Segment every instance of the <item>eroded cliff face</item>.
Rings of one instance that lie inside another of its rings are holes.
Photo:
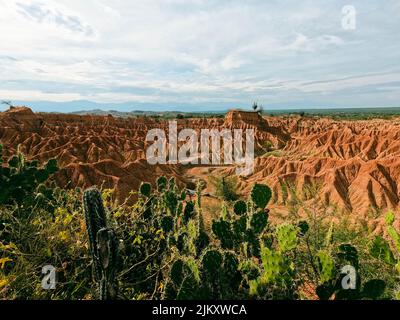
[[[254,129],[256,138],[256,157],[254,174],[240,180],[240,192],[248,192],[255,181],[269,184],[274,191],[275,205],[290,200],[289,186],[300,197],[307,199],[315,197],[315,191],[323,202],[362,215],[374,208],[399,208],[400,168],[400,120],[336,121],[325,119],[304,118],[288,116],[265,118],[253,112],[230,111],[225,118],[197,119],[178,119],[178,129],[191,128],[195,130],[233,128]],[[145,158],[146,143],[145,138],[149,129],[160,128],[168,132],[168,121],[150,119],[119,118],[96,116],[83,116],[63,114],[35,114],[29,108],[17,107],[0,114],[0,141],[4,146],[6,158],[19,147],[29,157],[45,161],[54,156],[62,168],[55,178],[62,187],[87,187],[95,184],[107,187],[116,187],[118,196],[123,198],[132,190],[137,190],[141,181],[154,182],[158,175],[174,176],[181,185],[190,184],[185,174],[186,167],[182,165],[149,165]],[[217,174],[234,174],[235,167],[216,169]]]
[[[278,117],[268,119],[269,124],[286,130],[290,137],[283,148],[256,159],[254,174],[241,182],[242,189],[249,192],[251,183],[256,182],[265,182],[273,188],[275,196],[274,203],[290,202],[291,194],[290,188],[296,192],[297,197],[304,199],[309,199],[317,195],[325,205],[335,205],[342,209],[355,213],[361,216],[367,216],[374,208],[381,209],[395,209],[399,207],[400,167],[400,119],[384,120],[352,121],[335,121],[327,119],[297,118],[289,117]]]

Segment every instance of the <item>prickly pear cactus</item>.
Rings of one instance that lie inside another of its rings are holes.
[[[50,211],[54,210],[50,202],[53,200],[54,188],[45,186],[47,181],[58,169],[56,159],[51,159],[40,168],[38,160],[28,161],[18,148],[18,152],[9,159],[6,166],[3,166],[3,161],[2,154],[3,148],[0,143],[0,205],[5,204],[16,204],[26,209],[36,205],[45,206]]]
[[[193,202],[191,201],[187,203],[185,207],[184,212],[183,220],[186,225],[190,219],[194,217],[195,213],[195,206]]]
[[[176,210],[178,206],[178,200],[177,196],[174,191],[170,190],[167,190],[164,195],[164,200],[167,207],[171,215],[176,215]]]
[[[234,245],[234,235],[231,229],[231,227],[230,223],[224,220],[220,219],[219,221],[213,221],[212,228],[213,232],[220,241],[221,243],[221,247],[227,249],[232,249]]]
[[[198,257],[206,247],[209,245],[210,241],[208,234],[205,231],[201,230],[200,230],[199,234],[195,241],[196,251]]]
[[[168,300],[185,300],[194,299],[198,298],[199,290],[198,275],[197,265],[181,259],[177,259],[171,267],[168,280],[164,292],[164,298]]]
[[[223,264],[223,254],[220,250],[209,248],[203,254],[200,259],[201,271],[202,269],[201,275],[202,274],[201,280],[204,289],[209,299],[217,299],[222,297],[224,285],[228,285],[225,280]]]
[[[162,228],[165,233],[169,233],[169,232],[173,231],[174,227],[174,220],[172,216],[165,216],[161,218],[161,226]]]
[[[258,184],[256,183],[253,187],[251,193],[251,198],[253,202],[258,208],[263,209],[266,207],[271,198],[272,194],[272,192],[270,188],[266,185],[262,184]]]
[[[240,245],[244,240],[246,232],[247,226],[247,221],[246,216],[241,216],[240,218],[235,220],[232,224],[232,227],[235,238],[236,245]]]
[[[309,224],[305,221],[300,221],[297,225],[297,226],[299,229],[299,236],[305,236],[309,229]]]
[[[381,260],[390,265],[395,265],[396,261],[395,257],[392,251],[388,242],[380,236],[376,236],[373,241],[371,245],[370,252],[372,256],[376,258]],[[399,268],[399,272],[400,274],[400,270]]]
[[[278,243],[280,252],[286,252],[290,250],[292,250],[296,248],[298,243],[298,239],[297,236],[299,231],[297,227],[291,224],[287,224],[286,223],[279,225],[276,230],[276,236]]]
[[[159,192],[163,192],[166,189],[168,181],[166,177],[162,176],[157,179],[157,189]]]
[[[210,249],[204,253],[201,260],[203,269],[207,275],[214,275],[220,271],[222,266],[223,258],[222,254],[217,250],[213,249]]]
[[[140,187],[140,194],[146,197],[149,197],[151,193],[151,185],[149,183],[143,182]]]
[[[320,281],[322,284],[326,283],[332,279],[334,275],[335,264],[333,259],[330,254],[326,251],[324,250],[320,250],[317,255],[317,260],[319,268],[320,274]]]
[[[246,202],[242,200],[238,200],[234,205],[234,211],[236,215],[242,215],[246,213],[247,211],[247,206]]]
[[[259,234],[264,231],[264,230],[268,224],[268,218],[269,218],[268,214],[263,211],[260,211],[252,215],[251,222],[251,226],[255,234]]]

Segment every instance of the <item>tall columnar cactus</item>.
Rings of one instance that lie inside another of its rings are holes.
[[[0,146],[0,167],[3,163],[3,147],[1,143]]]
[[[105,212],[100,191],[95,188],[90,188],[85,191],[83,197],[85,217],[90,246],[90,249],[93,261],[93,273],[94,279],[97,283],[99,288],[99,299],[103,300],[108,299],[114,299],[117,297],[116,270],[118,255],[118,243],[114,231],[107,228],[107,224]]]
[[[100,296],[100,300],[104,300],[115,299],[118,293],[118,288],[116,282],[116,274],[118,254],[118,242],[114,231],[110,229],[103,228],[98,231],[97,236],[97,249],[102,272],[102,276],[100,282],[99,290]]]

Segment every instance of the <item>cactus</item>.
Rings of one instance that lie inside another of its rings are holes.
[[[162,176],[158,178],[156,184],[157,182],[157,189],[159,192],[163,192],[166,189],[167,185],[168,182],[166,177]]]
[[[169,190],[164,193],[164,200],[167,207],[171,215],[176,215],[176,213],[178,205],[178,200],[176,195],[174,191],[170,190]]]
[[[183,220],[186,225],[190,219],[194,217],[195,213],[194,207],[195,207],[194,203],[191,201],[189,202],[187,202],[187,203],[184,210]]]
[[[206,247],[209,245],[210,241],[208,234],[205,231],[201,230],[200,230],[199,234],[195,241],[196,251],[198,257]]]
[[[188,234],[185,232],[183,232],[178,235],[177,243],[176,245],[179,252],[183,253],[186,248],[186,246],[188,238]]]
[[[55,209],[51,207],[50,201],[53,200],[53,188],[47,188],[45,184],[52,174],[54,174],[58,169],[56,159],[51,159],[40,168],[37,160],[27,161],[22,153],[18,150],[17,154],[11,157],[8,161],[7,166],[3,166],[3,160],[2,156],[3,148],[0,143],[0,204],[16,204],[26,209],[39,203],[51,211]],[[41,190],[38,190],[39,186]]]
[[[245,240],[247,245],[247,256],[251,256],[255,257],[260,258],[260,248],[261,248],[259,236],[257,234],[256,235],[252,229],[248,229],[246,232],[245,236]]]
[[[272,192],[270,188],[266,185],[262,184],[258,184],[256,183],[253,187],[251,193],[251,198],[253,202],[258,208],[263,209],[264,209],[270,200],[272,195]]]
[[[342,265],[345,265],[346,263],[351,265],[357,269],[359,268],[358,252],[356,248],[353,245],[349,244],[340,244],[338,248],[337,256]]]
[[[327,283],[334,277],[335,265],[335,263],[333,259],[328,252],[324,251],[325,250],[320,250],[317,255],[319,268],[320,270],[320,281],[322,284]]]
[[[376,236],[371,246],[370,251],[372,256],[383,261],[387,264],[391,266],[398,275],[400,275],[400,233],[396,231],[393,225],[395,221],[395,217],[393,213],[389,212],[385,217],[386,226],[386,230],[392,241],[392,246],[386,240],[379,236]],[[395,292],[396,299],[400,300],[400,289]]]
[[[99,290],[100,292],[100,300],[106,300],[113,299],[117,298],[118,290],[116,278],[116,273],[118,254],[118,242],[115,233],[112,229],[101,229],[97,234],[97,249],[99,258],[99,262],[101,267],[102,273]]]
[[[300,221],[297,225],[297,226],[299,230],[299,236],[303,236],[308,232],[309,228],[309,224],[305,221]]]
[[[235,254],[231,252],[225,252],[224,257],[224,271],[227,275],[229,279],[230,278],[234,276],[238,269],[239,263],[237,258]]]
[[[264,231],[268,223],[268,214],[262,211],[260,211],[252,215],[251,221],[250,223],[254,233],[257,234],[259,234]]]
[[[144,209],[142,213],[143,218],[146,220],[151,220],[149,219],[153,216],[152,203],[153,198],[149,198],[144,205]]]
[[[246,213],[247,211],[247,206],[246,202],[242,200],[238,200],[234,205],[234,210],[235,214],[240,215],[242,215]]]
[[[168,180],[168,184],[169,190],[174,190],[176,185],[175,182],[175,181],[174,177],[172,177]]]
[[[358,271],[359,266],[358,253],[357,249],[352,244],[341,244],[336,249],[335,258],[326,250],[322,250],[317,254],[319,268],[321,285],[316,288],[316,293],[321,300],[329,300],[335,293],[335,299],[339,300],[352,299],[376,299],[383,295],[387,284],[382,280],[376,279],[372,279],[362,285],[361,278]],[[377,258],[393,263],[389,249],[386,245],[387,244],[379,235],[373,242],[371,248],[371,255]],[[341,267],[350,265],[355,268],[355,288],[343,289],[342,282],[347,274]],[[337,262],[335,266],[335,261]]]
[[[218,299],[221,295],[222,289],[225,283],[224,282],[224,278],[222,273],[224,272],[223,267],[223,255],[219,250],[211,248],[204,252],[200,259],[202,274],[202,281],[204,289],[207,293],[207,296],[212,299]]]
[[[376,236],[371,246],[370,251],[371,255],[376,258],[382,260],[386,263],[390,265],[394,265],[396,262],[396,260],[388,242],[380,236]]]
[[[115,279],[117,258],[118,254],[118,244],[113,230],[107,228],[107,224],[105,212],[100,191],[95,188],[90,188],[85,191],[83,197],[84,209],[86,224],[93,264],[93,276],[99,287],[99,299],[115,299],[117,296],[117,285]]]
[[[394,250],[392,250],[390,245],[388,241],[379,236],[376,236],[371,246],[370,251],[371,255],[374,257],[382,260],[386,263],[395,267],[396,271],[400,274],[400,235],[393,226],[395,218],[392,212],[389,212],[385,217],[387,232],[390,237],[392,241]]]
[[[397,251],[398,255],[400,255],[400,233],[396,231],[396,230],[393,226],[395,219],[393,212],[389,212],[385,217],[386,225],[387,232],[391,238],[394,244],[394,247]]]
[[[376,299],[383,295],[384,292],[386,287],[386,283],[382,280],[376,279],[372,279],[364,284],[363,289],[361,295],[363,298]]]
[[[212,226],[212,230],[213,232],[220,241],[221,243],[221,247],[227,249],[233,249],[234,245],[234,235],[231,229],[231,227],[230,223],[224,220],[220,219],[219,221],[213,221]]]
[[[214,276],[220,272],[222,266],[223,258],[222,254],[217,250],[213,249],[210,249],[204,253],[201,259],[202,267],[204,271],[207,275]]]
[[[235,236],[236,245],[240,245],[244,240],[247,228],[247,221],[246,216],[241,216],[241,217],[233,222],[232,225],[233,232]]]
[[[181,284],[184,279],[184,271],[186,266],[184,262],[180,259],[177,259],[173,264],[171,268],[170,275],[170,277],[173,283],[178,286],[179,285]]]
[[[261,250],[261,255],[262,263],[264,270],[262,277],[264,281],[268,282],[276,280],[280,275],[280,274],[283,270],[283,259],[282,255],[278,252],[277,252],[265,247],[264,246]]]
[[[173,217],[169,216],[163,216],[161,220],[161,227],[165,233],[169,233],[169,232],[173,231],[174,225],[174,221]]]
[[[287,251],[295,249],[298,243],[298,239],[297,236],[298,232],[298,228],[290,224],[282,224],[277,227],[276,232],[276,236],[279,247],[280,252],[287,252]]]
[[[148,183],[143,182],[140,187],[140,192],[143,196],[148,197],[150,196],[151,192],[151,185]]]
[[[238,267],[239,270],[246,276],[248,281],[255,280],[259,277],[261,273],[259,268],[257,264],[253,261],[251,260],[247,260],[242,262],[241,262]]]
[[[177,259],[173,264],[170,271],[169,278],[164,293],[164,298],[166,299],[183,300],[196,299],[198,296],[199,287],[196,278],[197,277],[193,269],[195,267],[190,263],[181,259]]]

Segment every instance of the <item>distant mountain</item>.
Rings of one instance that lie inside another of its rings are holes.
[[[83,100],[63,102],[43,101],[16,101],[12,101],[13,105],[24,105],[29,107],[36,112],[58,112],[63,113],[80,112],[83,110],[93,111],[91,110],[99,110],[109,112],[109,110],[116,110],[119,112],[134,112],[138,113],[142,111],[147,112],[183,112],[216,113],[225,112],[230,109],[238,107],[251,109],[249,106],[227,103],[218,103],[211,105],[203,105],[189,102],[187,103],[140,103],[136,102],[114,103],[100,103]],[[7,109],[5,105],[3,109]]]

